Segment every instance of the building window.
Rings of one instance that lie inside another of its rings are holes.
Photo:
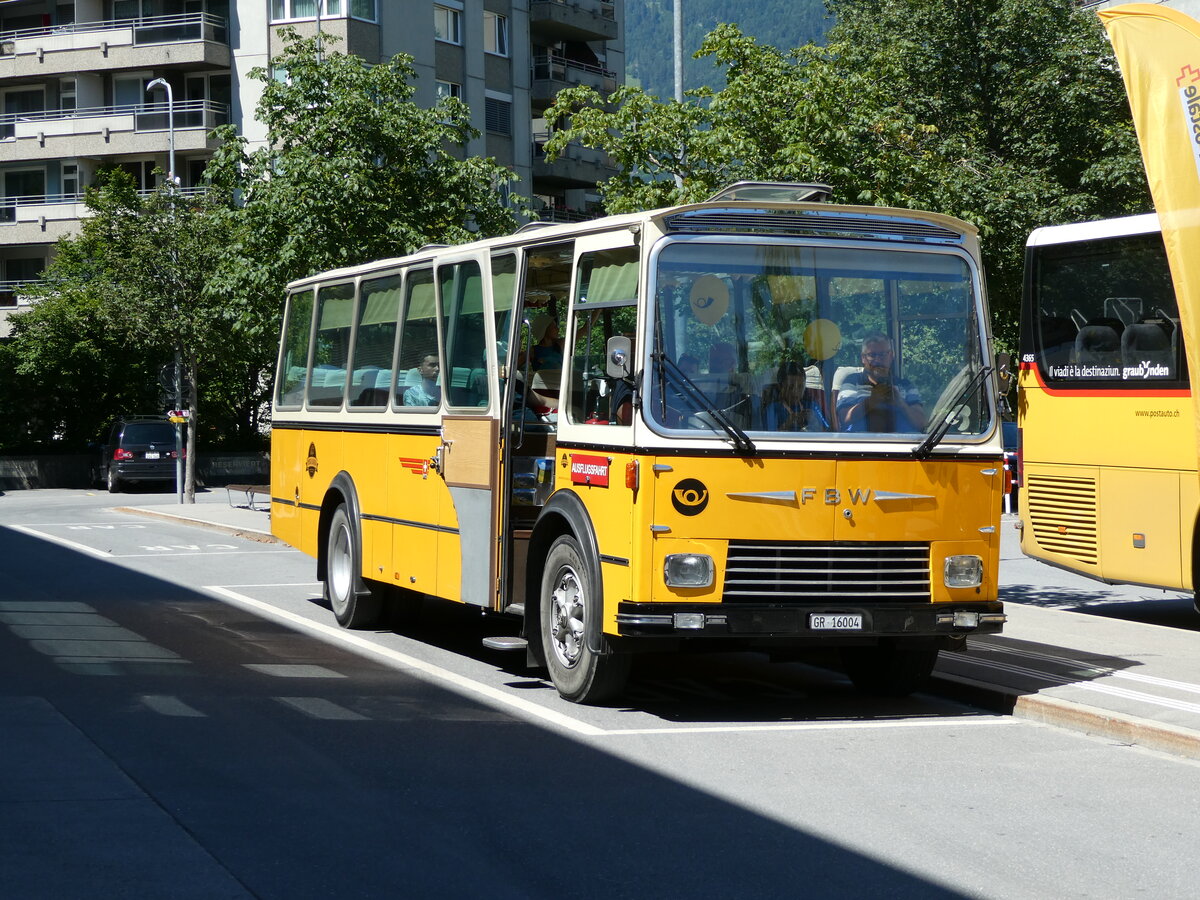
[[[373,22],[377,21],[377,4],[376,0],[350,0],[350,14],[352,17],[362,19]]]
[[[61,174],[61,193],[66,196],[71,197],[79,193],[79,179],[78,164],[74,163],[63,163]]]
[[[283,21],[297,19],[316,18],[319,10],[322,17],[339,17],[343,15],[343,0],[271,0],[271,21]],[[371,19],[374,20],[373,9],[376,0],[358,0],[353,5],[360,7],[371,7]],[[364,15],[359,17],[368,18]]]
[[[509,44],[508,17],[492,12],[484,11],[484,48],[486,52],[502,56],[509,56]]]
[[[507,135],[512,135],[512,104],[511,99],[502,99],[488,95],[485,99],[485,127],[488,132]]]
[[[439,100],[446,98],[462,99],[462,84],[439,80],[436,83],[436,92]]]
[[[440,41],[456,44],[462,44],[461,31],[461,11],[444,6],[434,5],[434,16],[435,38]]]

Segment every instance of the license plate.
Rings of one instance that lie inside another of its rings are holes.
[[[810,614],[809,619],[809,630],[863,630],[863,614]]]
[[[160,459],[160,453],[156,451],[148,451],[144,454],[146,459]]]

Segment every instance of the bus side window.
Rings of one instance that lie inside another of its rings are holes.
[[[349,405],[356,408],[367,407],[380,408],[386,406],[394,362],[393,358],[399,305],[401,294],[401,275],[395,274],[363,282],[358,324],[353,351]]]
[[[286,324],[284,328],[276,388],[276,404],[281,408],[300,409],[305,388],[314,295],[312,289],[292,294],[288,303]]]
[[[421,365],[430,358],[438,359],[436,304],[432,270],[426,269],[411,273],[407,280],[403,321],[397,353],[393,401],[396,406],[422,405],[427,408],[431,404],[406,402],[404,397],[410,390],[422,387]],[[432,385],[440,390],[440,370]],[[409,401],[426,399],[417,396],[415,391],[409,395]],[[434,393],[430,385],[426,385],[426,394]]]
[[[307,399],[309,407],[340,408],[346,391],[347,374],[354,317],[355,287],[352,282],[321,287],[318,292],[317,329],[313,351],[312,367],[309,378]]]

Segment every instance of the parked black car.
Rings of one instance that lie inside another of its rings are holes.
[[[114,493],[119,492],[124,484],[135,482],[174,482],[176,475],[176,439],[175,426],[164,417],[124,417],[115,421],[107,431],[98,447],[98,459],[93,472],[96,481]]]
[[[1011,510],[1016,511],[1018,503],[1018,494],[1020,483],[1019,450],[1020,438],[1018,424],[1014,422],[1004,421],[1002,425],[1004,445],[1004,453],[1005,465],[1008,469],[1012,479],[1011,498]]]

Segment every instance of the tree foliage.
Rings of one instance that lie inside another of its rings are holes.
[[[14,339],[0,350],[0,377],[13,381],[0,397],[53,396],[53,404],[18,406],[0,399],[0,446],[49,442],[78,445],[96,436],[103,422],[119,413],[162,411],[158,373],[179,346],[191,381],[192,437],[211,442],[257,437],[276,352],[285,285],[291,280],[323,270],[406,253],[428,242],[451,243],[512,230],[517,219],[502,190],[515,176],[491,160],[465,156],[465,143],[474,136],[464,104],[450,99],[429,110],[412,103],[414,70],[406,55],[372,67],[355,57],[329,52],[330,36],[320,44],[285,31],[285,45],[272,67],[251,73],[264,84],[256,116],[267,128],[265,145],[253,149],[229,127],[219,131],[223,144],[208,168],[209,189],[194,196],[165,188],[145,198],[120,170],[109,171],[87,196],[89,211],[79,233],[60,242],[35,306],[12,318]]]
[[[427,243],[453,243],[511,231],[518,222],[502,191],[516,176],[490,158],[460,157],[467,141],[476,136],[465,103],[449,97],[428,109],[413,103],[415,73],[410,56],[401,54],[373,67],[354,56],[326,51],[333,37],[301,39],[291,29],[280,29],[285,45],[269,69],[257,68],[249,74],[264,85],[256,116],[269,133],[266,144],[253,150],[230,126],[223,131],[224,142],[208,169],[214,184],[240,197],[240,229],[221,277],[232,302],[248,302],[253,296],[269,296],[280,302],[287,282],[316,272],[409,253]]]
[[[659,101],[637,88],[623,88],[607,103],[587,87],[564,91],[546,118],[559,129],[546,149],[553,154],[573,140],[608,151],[620,173],[601,187],[609,210],[621,211],[702,199],[738,179],[828,182],[839,201],[935,210],[963,217],[980,228],[997,336],[1014,350],[1024,241],[1036,226],[1147,210],[1150,204],[1119,72],[1097,20],[1068,0],[829,0],[837,20],[824,46],[806,45],[786,52],[758,42],[730,24],[709,33],[697,55],[711,58],[724,72],[724,87],[691,90],[683,104]]]

